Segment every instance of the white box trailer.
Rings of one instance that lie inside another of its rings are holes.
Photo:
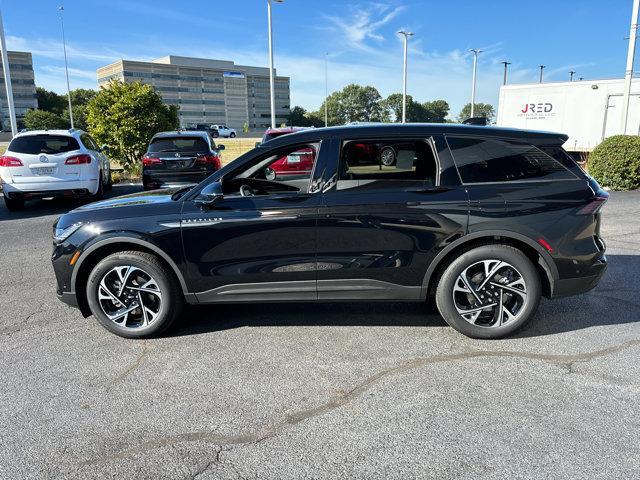
[[[497,126],[560,132],[570,136],[564,146],[566,150],[576,152],[592,151],[604,138],[622,133],[622,106],[624,86],[624,79],[604,80],[509,85],[501,87],[500,92],[497,120]],[[627,134],[640,134],[640,80],[633,80],[628,115]]]

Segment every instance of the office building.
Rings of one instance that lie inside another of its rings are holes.
[[[150,62],[126,60],[120,60],[97,70],[98,83],[101,88],[107,87],[110,80],[129,82],[140,81],[154,86],[162,96],[166,104],[179,106],[180,125],[184,127],[195,123],[226,124],[232,128],[241,129],[246,122],[251,129],[263,129],[270,126],[270,93],[268,68],[237,65],[230,61],[205,59],[176,56],[166,56]],[[276,121],[278,125],[285,122],[290,112],[290,78],[275,75]]]
[[[37,104],[32,57],[31,52],[26,52],[8,51],[9,66],[16,117],[19,124],[28,109],[37,109]],[[6,88],[4,81],[4,73],[1,61],[0,63],[0,118],[2,125],[2,130],[6,131],[11,129]]]

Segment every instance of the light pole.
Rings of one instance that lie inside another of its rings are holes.
[[[6,46],[1,10],[0,13],[0,47],[2,59],[3,71],[6,90],[10,121],[12,133],[12,137],[17,134],[17,127],[11,81],[9,61]]]
[[[326,52],[325,55],[325,109],[324,107],[325,113],[324,111],[325,117],[325,127],[329,126],[328,125],[328,52]]]
[[[503,82],[503,86],[507,84],[507,75],[508,65],[511,65],[511,62],[506,61],[502,61],[504,62],[500,62],[504,65]]]
[[[473,118],[475,113],[475,104],[476,88],[477,70],[477,66],[478,54],[483,51],[479,49],[472,49],[470,50],[474,55],[473,68],[472,85],[471,104],[471,108],[470,117]]]
[[[270,98],[271,120],[271,127],[275,128],[276,124],[275,115],[275,103],[274,78],[273,55],[272,21],[272,2],[281,3],[285,0],[267,0],[268,12],[268,37],[269,59],[270,83]]]
[[[66,78],[68,97],[70,123],[72,130],[74,127],[74,123],[72,109],[72,105],[70,93],[70,89],[68,68],[67,59],[66,46],[64,26],[63,16],[64,10],[64,6],[62,5],[59,7],[61,24],[62,34],[63,46],[65,65]]]
[[[415,34],[406,30],[402,30],[397,33],[403,36],[404,48],[404,56],[403,79],[403,92],[402,115],[402,123],[406,123],[406,112],[407,78],[407,67],[408,45],[408,37],[412,36]]]
[[[640,0],[634,0],[630,28],[630,32],[625,77],[622,108],[621,129],[621,134],[626,134],[628,118],[628,111],[634,65],[636,37],[637,33],[638,23],[637,23],[640,4]]]
[[[575,73],[576,73],[575,71],[571,71],[569,72],[570,76],[570,82],[573,82],[573,78]]]
[[[539,65],[540,72],[539,79],[539,83],[543,83],[543,72],[546,67],[545,65]]]

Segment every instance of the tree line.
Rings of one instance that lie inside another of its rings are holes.
[[[352,122],[401,122],[402,116],[402,93],[394,93],[383,99],[376,87],[351,84],[341,90],[331,93],[317,111],[308,111],[300,106],[294,106],[291,110],[288,124],[294,126],[309,126],[320,127],[325,125],[325,107],[327,114],[327,122],[329,126],[342,125]],[[415,101],[411,95],[407,95],[406,104],[406,122],[444,123],[449,122],[450,105],[442,99],[422,103]],[[495,115],[494,107],[490,104],[476,103],[474,115],[478,117],[485,117],[491,122]],[[456,117],[460,122],[470,118],[471,105],[469,102]]]

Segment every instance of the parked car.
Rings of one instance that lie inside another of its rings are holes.
[[[270,140],[211,175],[196,187],[135,194],[83,206],[59,218],[54,228],[53,264],[60,299],[79,308],[84,316],[94,315],[105,328],[123,337],[143,337],[161,333],[177,319],[183,303],[202,304],[295,301],[401,301],[434,303],[448,324],[464,334],[475,338],[499,338],[517,331],[533,318],[542,295],[551,298],[583,293],[595,287],[606,270],[605,244],[600,236],[601,209],[609,195],[561,149],[568,136],[554,133],[447,124],[356,126],[308,130]],[[313,156],[313,167],[307,178],[266,179],[272,164],[292,154]],[[398,154],[395,166],[382,165],[379,154],[363,158],[363,145],[372,152],[390,144]]]
[[[221,137],[228,138],[234,138],[238,135],[237,134],[235,129],[230,128],[223,124],[218,124],[220,125],[212,125],[212,128],[216,129]]]
[[[214,141],[209,134],[203,131],[172,131],[158,133],[152,137],[146,152],[142,159],[143,190],[148,190],[167,187],[190,185],[199,183],[212,173],[221,168],[220,150],[224,149],[224,145],[216,145]]]
[[[218,138],[219,134],[218,130],[211,125],[199,123],[200,124],[191,125],[186,128],[186,130],[191,131],[204,131],[208,133],[214,138]]]
[[[34,130],[17,134],[11,141],[5,153],[0,159],[0,172],[5,204],[9,210],[21,209],[27,199],[60,196],[87,197],[100,198],[105,190],[111,188],[111,175],[110,162],[104,147],[100,148],[89,134],[80,130],[71,129],[67,130]]]
[[[258,145],[274,139],[281,136],[306,130],[313,128],[314,127],[301,127],[289,126],[291,127],[269,128],[267,129],[264,134],[261,142],[256,145]]]

